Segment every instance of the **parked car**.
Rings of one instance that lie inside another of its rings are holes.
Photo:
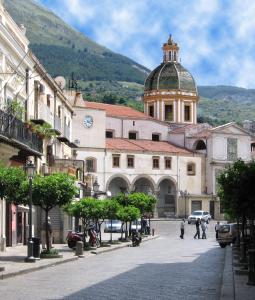
[[[141,232],[141,221],[137,221],[139,220],[135,221],[132,221],[131,226],[131,231],[136,231]]]
[[[122,227],[122,222],[118,220],[112,220],[112,223],[110,220],[105,222],[104,232],[107,233],[111,232],[116,233],[121,233]]]
[[[237,227],[237,223],[228,223],[230,224],[226,224],[220,225],[218,234],[218,238],[217,240],[220,246],[220,247],[225,248],[227,244],[228,245],[231,245],[229,244],[234,243],[237,237],[238,232]]]
[[[201,210],[196,210],[198,211],[193,211],[189,217],[188,218],[188,224],[195,223],[198,218],[201,220],[202,219],[204,219],[207,223],[207,224],[209,223],[211,219],[211,214],[210,216],[209,212]]]

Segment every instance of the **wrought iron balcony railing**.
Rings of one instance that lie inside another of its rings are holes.
[[[43,142],[41,138],[36,134],[32,132],[29,128],[26,127],[24,123],[16,118],[11,114],[9,114],[1,110],[0,111],[0,135],[5,138],[7,142],[15,144],[16,143],[18,148],[22,148],[22,145],[24,145],[31,149],[36,151],[42,153],[43,149]]]

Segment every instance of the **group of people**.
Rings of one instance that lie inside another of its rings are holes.
[[[199,240],[200,238],[200,233],[201,235],[200,227],[202,231],[202,239],[206,239],[207,238],[206,234],[207,228],[207,222],[203,219],[199,220],[201,219],[198,218],[195,223],[196,228],[196,232],[194,236],[194,239],[198,238]],[[182,219],[180,225],[180,232],[181,230],[180,238],[182,239],[184,238],[185,220],[186,219]],[[218,233],[220,224],[218,221],[216,225],[215,224],[216,240],[218,237]]]

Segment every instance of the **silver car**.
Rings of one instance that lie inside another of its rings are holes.
[[[104,232],[106,233],[110,232],[117,233],[121,233],[122,229],[122,222],[118,220],[112,220],[112,223],[110,220],[105,222]]]
[[[195,223],[197,219],[204,219],[208,225],[208,223],[209,223],[211,219],[211,214],[210,216],[209,212],[201,210],[196,210],[198,211],[193,211],[189,217],[188,218],[188,224]]]

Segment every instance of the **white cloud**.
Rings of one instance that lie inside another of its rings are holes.
[[[178,42],[181,49],[182,62],[196,77],[197,84],[229,84],[250,87],[255,87],[255,17],[255,3],[249,0],[195,0],[191,1],[181,0],[158,1],[144,0],[131,0],[127,1],[119,0],[102,0],[98,1],[90,0],[57,0],[51,2],[49,6],[69,23],[80,29],[93,40],[115,51],[123,54],[150,68],[154,67],[161,62],[162,54],[161,49],[162,43],[166,41],[169,33],[173,34],[174,39]]]

